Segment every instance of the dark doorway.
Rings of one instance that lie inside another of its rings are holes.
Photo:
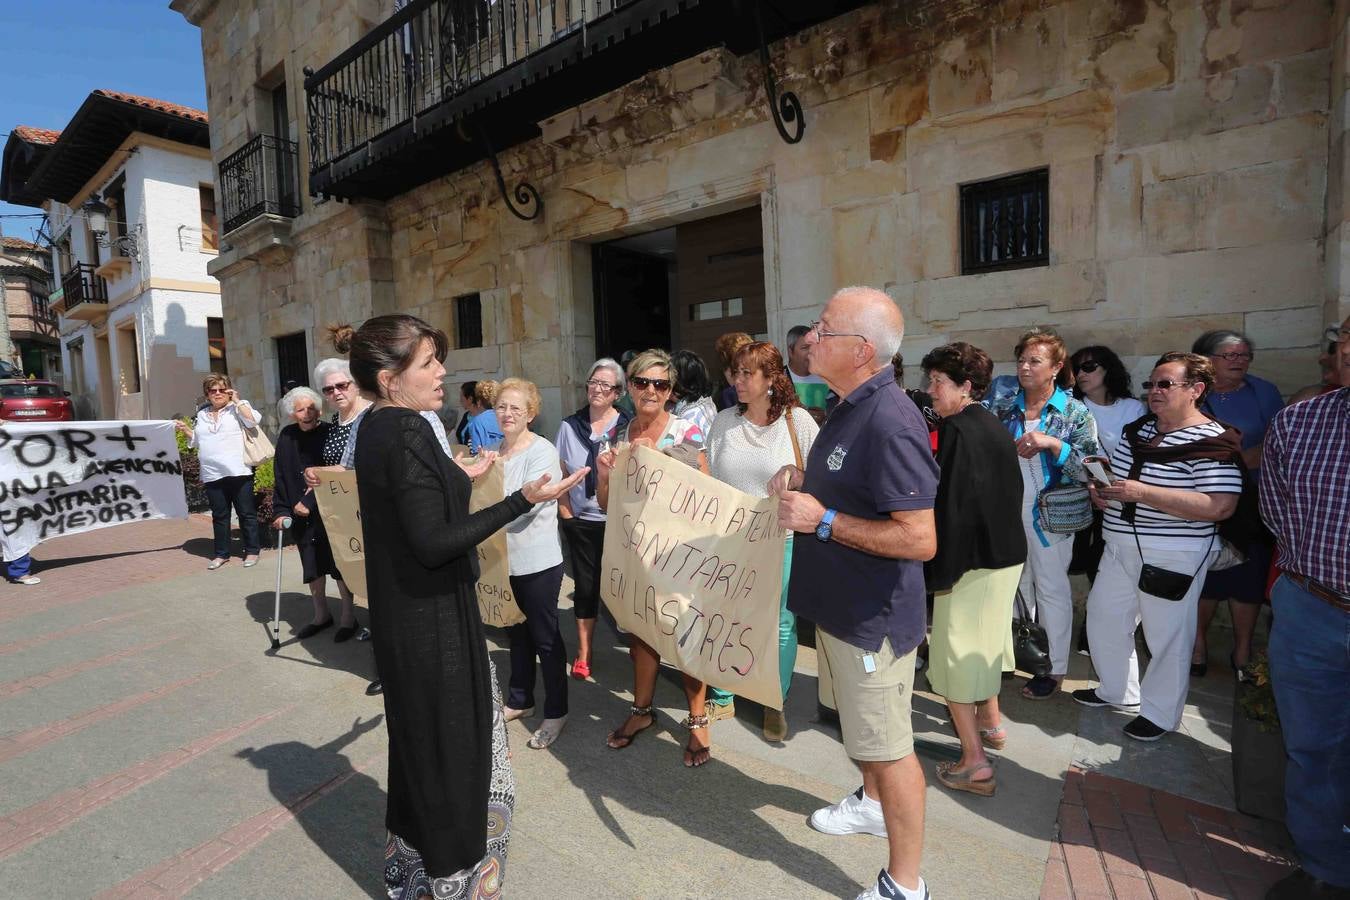
[[[693,350],[703,358],[715,380],[722,374],[714,348],[716,339],[726,332],[742,331],[767,340],[761,217],[758,206],[604,243],[594,247],[594,265],[597,353],[618,359],[625,350],[640,350],[652,347]]]
[[[639,251],[610,243],[595,246],[593,263],[595,295],[597,356],[619,359],[625,350],[641,351],[651,347],[670,348],[672,341],[670,310],[670,284],[674,262],[654,253]]]

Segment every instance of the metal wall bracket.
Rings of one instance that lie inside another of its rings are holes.
[[[788,144],[795,144],[801,141],[804,135],[805,125],[803,106],[795,93],[791,91],[783,91],[780,95],[774,75],[767,44],[763,22],[763,8],[765,0],[753,0],[755,21],[759,45],[760,57],[764,72],[766,92],[775,125],[781,138]],[[788,125],[793,126],[790,132]]]
[[[513,191],[508,192],[500,164],[485,127],[478,123],[477,128],[478,138],[486,158],[490,161],[500,193],[509,211],[518,218],[524,221],[531,221],[537,218],[543,210],[544,204],[540,194],[533,185],[525,180],[516,185]]]

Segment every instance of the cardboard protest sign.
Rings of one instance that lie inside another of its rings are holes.
[[[321,471],[321,484],[316,490],[320,510],[335,558],[349,588],[358,595],[368,597],[367,590],[359,499],[355,471]],[[505,533],[500,530],[476,549],[481,574],[475,590],[484,624],[505,627],[525,620],[515,602],[510,590]],[[474,485],[470,500],[470,513],[502,500],[504,496],[502,467],[494,464]]]
[[[480,573],[476,588],[481,617],[484,624],[497,627],[506,627],[526,620],[515,601],[511,589],[506,534],[504,529],[496,532],[477,546],[477,556]],[[504,499],[504,466],[499,461],[490,467],[487,472],[475,480],[470,499],[470,512],[476,512]]]
[[[353,470],[334,471],[320,470],[321,481],[315,491],[320,513],[333,555],[345,584],[355,594],[368,599],[363,542],[363,537],[356,474]]]
[[[172,421],[102,422],[70,423],[0,423],[0,538],[5,559],[17,559],[48,538],[152,518],[187,518],[187,509],[181,464]]]
[[[649,448],[627,445],[619,451],[609,488],[608,517],[601,568],[601,595],[621,627],[635,634],[689,675],[776,709],[782,709],[778,656],[778,629],[785,533],[776,523],[777,498],[757,499]]]

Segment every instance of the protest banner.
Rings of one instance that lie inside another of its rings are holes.
[[[146,519],[188,517],[181,464],[172,421],[118,421],[70,423],[0,423],[0,540],[6,560],[21,557],[43,540]]]
[[[687,674],[773,708],[782,709],[778,654],[778,629],[785,533],[776,523],[777,498],[755,498],[649,448],[626,445],[619,452],[609,485],[608,518],[601,567],[601,595],[620,626],[638,636]]]
[[[496,627],[506,627],[526,620],[515,601],[511,589],[506,534],[503,528],[495,532],[477,547],[479,576],[476,588],[481,617],[484,624]],[[504,465],[498,461],[474,482],[470,500],[470,512],[476,512],[504,499]]]
[[[324,526],[335,561],[346,585],[356,595],[368,599],[362,530],[356,474],[353,470],[335,471],[320,469],[321,481],[315,492]]]
[[[368,597],[356,472],[350,471],[321,471],[321,484],[316,491],[320,510],[335,558],[349,588],[361,597]],[[483,624],[504,627],[524,621],[524,617],[515,602],[510,590],[505,533],[499,530],[476,549],[480,572],[476,593]],[[495,464],[475,481],[470,500],[470,513],[504,499],[502,466]]]

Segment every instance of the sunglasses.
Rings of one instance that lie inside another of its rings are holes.
[[[1096,371],[1101,367],[1099,363],[1092,360],[1081,362],[1075,369],[1076,372],[1091,373]]]
[[[345,393],[352,385],[352,381],[345,381],[336,384],[322,387],[322,392],[325,396],[329,396],[339,392]]]
[[[1193,384],[1195,382],[1189,381],[1173,381],[1169,379],[1161,379],[1157,381],[1146,380],[1142,382],[1141,385],[1145,391],[1152,391],[1155,389],[1167,391],[1174,387]]]
[[[213,387],[208,390],[208,395],[223,394],[229,393],[229,389],[217,387]]]
[[[659,392],[663,392],[671,389],[671,381],[668,379],[653,379],[637,376],[630,378],[630,383],[639,390],[644,390],[650,387]]]

